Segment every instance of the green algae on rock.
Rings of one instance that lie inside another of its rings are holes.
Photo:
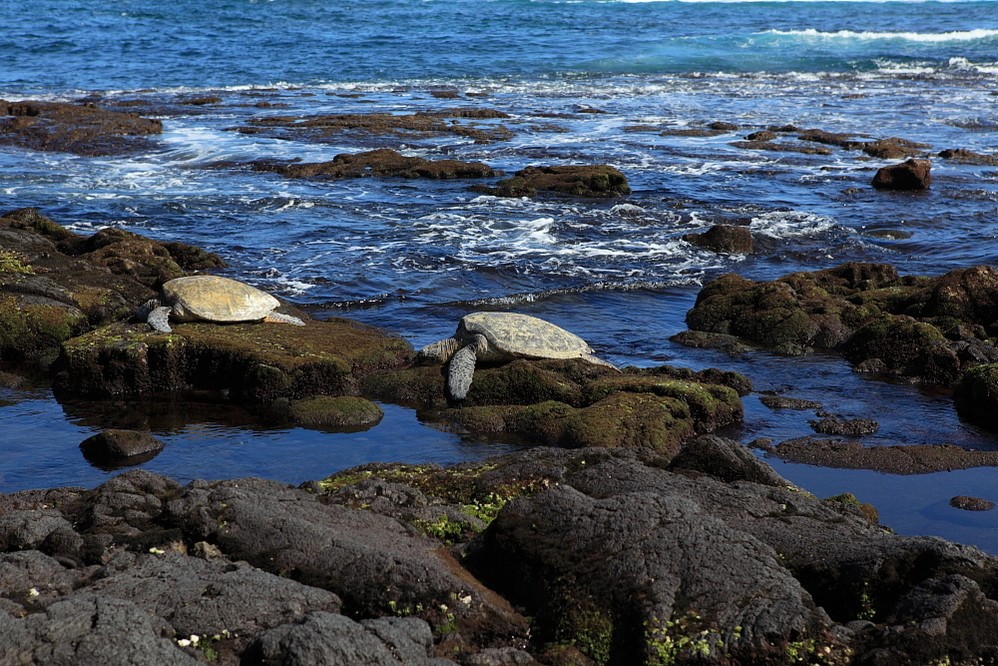
[[[353,396],[327,396],[323,395],[291,402],[288,408],[292,422],[305,427],[342,430],[360,430],[369,428],[377,424],[382,418],[384,414],[380,407],[374,403],[361,397]]]
[[[626,368],[621,372],[578,359],[520,360],[477,370],[475,382],[459,408],[447,403],[442,369],[438,366],[414,367],[371,377],[365,384],[365,392],[375,397],[416,407],[424,419],[440,422],[477,435],[504,436],[535,444],[575,448],[587,446],[645,448],[674,456],[680,443],[694,436],[739,422],[743,413],[740,397],[751,390],[750,382],[738,373],[709,370],[697,372],[665,366],[647,369]]]

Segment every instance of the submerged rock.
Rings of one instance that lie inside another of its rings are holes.
[[[827,467],[853,469],[867,469],[896,474],[919,474],[984,466],[998,466],[998,451],[977,451],[964,449],[953,445],[929,445],[865,446],[856,441],[826,440],[805,437],[778,443],[771,452],[778,457],[789,461]]]
[[[0,100],[0,145],[11,145],[34,150],[68,152],[89,156],[121,155],[148,149],[153,143],[146,137],[162,132],[162,121],[145,118],[133,113],[104,110],[91,103],[78,104],[32,101],[11,102]]]

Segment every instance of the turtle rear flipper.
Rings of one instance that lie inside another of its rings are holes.
[[[165,306],[161,306],[153,309],[148,315],[146,322],[155,330],[164,333],[171,333],[172,329],[169,324],[169,316],[172,308]]]
[[[299,318],[287,314],[276,312],[271,312],[264,318],[264,322],[289,324],[299,326],[305,326],[305,322]]]

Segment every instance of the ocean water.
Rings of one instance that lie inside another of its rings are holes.
[[[757,388],[815,400],[842,417],[875,417],[882,425],[868,445],[954,443],[979,449],[998,447],[998,438],[959,419],[945,393],[861,377],[834,355],[782,358],[758,350],[738,357],[671,344],[704,281],[729,271],[760,280],[855,260],[889,262],[905,273],[936,275],[957,267],[998,262],[998,169],[934,160],[932,190],[918,194],[884,194],[868,186],[874,171],[889,162],[838,149],[828,156],[746,150],[730,144],[756,130],[788,124],[873,138],[897,136],[931,145],[932,154],[951,147],[998,155],[998,2],[723,2],[559,0],[249,0],[87,3],[72,0],[0,1],[0,99],[90,100],[109,107],[133,108],[164,120],[155,149],[125,157],[94,158],[0,147],[0,211],[31,205],[83,234],[109,225],[204,246],[229,260],[227,274],[259,285],[322,316],[345,316],[401,333],[417,347],[452,333],[459,316],[475,308],[514,310],[547,318],[583,336],[605,357],[620,365],[718,367],[746,372]],[[151,429],[168,447],[143,467],[184,480],[257,475],[295,483],[369,460],[452,462],[511,450],[510,445],[469,439],[419,422],[411,411],[387,404],[383,423],[361,434],[262,428],[244,413],[214,409],[179,416],[166,407],[60,404],[43,388],[0,391],[0,492],[56,485],[94,486],[116,472],[89,466],[76,445],[108,421]],[[613,164],[627,175],[634,193],[617,201],[500,199],[475,193],[464,183],[363,178],[330,182],[291,180],[237,166],[258,159],[317,161],[381,146],[424,157],[479,160],[508,173],[532,164]],[[998,552],[998,511],[970,515],[947,506],[949,496],[968,494],[998,501],[991,468],[907,478],[773,462],[784,476],[823,496],[848,491],[879,506],[883,522],[903,533],[942,535]],[[345,113],[409,113],[453,108],[498,109],[509,118],[458,122],[508,130],[508,138],[483,144],[461,135],[427,137],[339,134],[318,142],[301,136],[236,131],[266,117]],[[749,396],[744,426],[725,433],[744,441],[759,437],[782,439],[809,434],[809,412],[773,412]],[[717,256],[681,240],[718,222],[749,224],[759,250],[750,256]],[[740,128],[714,136],[689,136],[717,120]],[[183,104],[199,97],[218,97],[217,104]]]

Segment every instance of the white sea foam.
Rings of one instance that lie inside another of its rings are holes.
[[[859,40],[863,41],[882,40],[901,40],[917,42],[933,43],[957,41],[969,41],[992,38],[998,36],[998,30],[984,29],[938,33],[898,32],[877,32],[842,30],[831,32],[820,31],[813,28],[801,30],[766,30],[762,34],[814,38],[833,40]]]
[[[750,227],[752,231],[773,237],[782,238],[813,235],[833,228],[836,223],[832,218],[802,211],[775,211],[751,218]]]

